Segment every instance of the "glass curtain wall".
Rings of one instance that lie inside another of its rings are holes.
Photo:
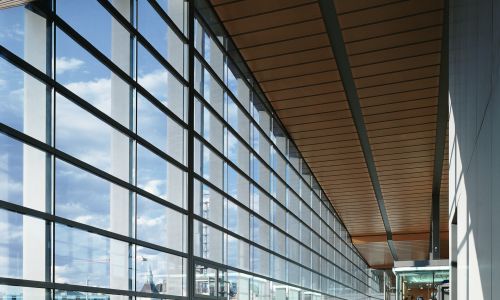
[[[351,243],[349,235],[299,153],[257,90],[228,55],[229,41],[223,33],[216,35],[192,2],[177,0],[87,0],[27,1],[25,5],[0,4],[0,235],[0,297],[10,299],[309,299],[379,299],[381,277],[371,271]]]

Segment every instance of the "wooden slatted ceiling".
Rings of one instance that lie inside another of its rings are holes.
[[[392,1],[374,6],[372,1],[357,1],[355,5],[349,1],[334,0],[339,12],[338,16],[361,106],[391,227],[393,234],[429,232],[431,219],[432,184],[433,174],[440,59],[443,9],[443,1],[427,0]],[[427,259],[429,250],[429,240],[401,241],[394,242],[399,259]],[[441,229],[447,231],[447,223],[441,222]],[[354,11],[348,12],[345,6],[351,7]]]
[[[374,0],[352,1],[334,0],[362,110],[392,231],[397,234],[418,233],[429,233],[431,210],[431,203],[441,39],[443,1],[427,0]],[[359,141],[317,0],[243,0],[239,1],[211,0],[217,13],[264,92],[346,225],[351,236],[385,236],[385,230]],[[392,264],[392,258],[386,241],[355,244],[371,266],[387,266]],[[429,239],[395,241],[396,252],[404,259],[420,259],[428,257]],[[441,201],[441,232],[447,232],[447,202]],[[447,176],[443,176],[442,199],[447,199]],[[446,163],[442,174],[448,174]]]
[[[315,170],[315,175],[330,199],[334,199],[336,208],[345,222],[350,233],[359,235],[380,234],[385,232],[379,211],[376,203],[357,135],[333,55],[317,1],[305,0],[254,0],[233,2],[224,4],[212,1],[217,12],[251,70],[285,126],[297,144],[304,158]],[[351,205],[355,196],[358,206]]]

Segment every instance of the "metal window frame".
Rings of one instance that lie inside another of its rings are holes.
[[[53,232],[56,223],[65,225],[129,243],[187,258],[188,266],[187,274],[188,298],[194,298],[194,263],[205,259],[193,256],[193,220],[201,221],[223,232],[288,262],[295,263],[284,255],[273,251],[237,234],[194,214],[194,198],[193,185],[195,179],[207,185],[240,207],[249,212],[249,223],[252,215],[306,248],[312,253],[329,262],[365,288],[359,291],[357,283],[350,286],[301,264],[297,265],[319,276],[364,295],[371,289],[370,283],[371,277],[358,263],[353,261],[355,255],[359,262],[364,261],[349,241],[342,237],[327,221],[321,218],[322,211],[316,211],[283,179],[237,131],[228,124],[194,88],[194,66],[196,58],[247,118],[249,122],[284,161],[286,167],[295,173],[312,193],[316,195],[320,204],[340,223],[341,228],[345,231],[345,226],[331,204],[323,198],[322,192],[312,186],[318,183],[313,174],[308,174],[309,182],[283,152],[275,145],[270,136],[271,132],[265,132],[251,113],[252,103],[248,109],[244,107],[194,46],[194,20],[206,22],[198,10],[193,0],[187,1],[188,38],[183,33],[157,3],[151,0],[147,0],[168,26],[188,48],[188,79],[179,73],[141,34],[132,24],[128,21],[106,0],[96,0],[130,33],[132,54],[137,56],[137,44],[141,44],[158,62],[188,90],[187,117],[180,118],[151,94],[136,81],[137,60],[131,60],[135,65],[131,74],[127,74],[56,14],[54,0],[43,0],[53,3],[53,7],[40,9],[46,14],[49,35],[53,38],[48,46],[51,50],[56,37],[55,32],[58,28],[104,66],[127,83],[134,92],[142,95],[163,113],[187,131],[187,163],[183,164],[150,143],[136,133],[137,123],[129,129],[97,109],[56,81],[53,76],[54,62],[44,74],[4,47],[0,45],[0,56],[24,72],[38,79],[46,85],[51,102],[48,108],[51,112],[50,137],[49,145],[4,124],[0,124],[0,132],[12,138],[45,152],[50,156],[51,166],[51,184],[55,184],[55,165],[56,158],[71,164],[85,171],[125,188],[133,193],[136,201],[137,194],[188,216],[188,249],[186,253],[167,248],[91,226],[75,222],[52,214],[29,209],[0,199],[0,208],[43,219],[51,223]],[[130,139],[133,151],[137,151],[138,144],[187,173],[187,209],[179,207],[132,184],[122,180],[53,147],[55,124],[55,103],[54,98],[56,91],[78,106],[111,127],[119,131]],[[367,282],[352,275],[344,269],[288,233],[212,184],[194,171],[194,138],[213,149],[226,165],[231,166],[253,186],[257,188],[295,218],[334,250],[336,255],[340,254],[344,262],[359,271],[366,276]],[[244,172],[194,130],[194,98],[199,99],[238,140],[272,175],[282,182],[310,211],[312,218],[320,218],[320,230],[324,226],[331,231],[348,250],[352,252],[353,259],[350,259],[300,218],[253,180],[252,176]],[[94,288],[48,282],[41,282],[9,278],[0,278],[0,283],[5,284],[45,288],[99,292],[124,295],[163,298],[185,299],[185,296],[161,295],[110,289]],[[250,91],[259,98],[270,118],[270,130],[277,125],[282,131],[287,142],[287,149],[292,146],[297,148],[273,112],[262,98],[262,94],[254,84],[250,84],[245,80]],[[324,293],[221,264],[220,267],[316,293],[332,296]],[[232,58],[220,40],[216,38],[214,40],[226,59]],[[309,173],[310,169],[298,152],[299,168],[304,164]],[[215,37],[210,27],[205,23],[202,27]],[[136,111],[130,122],[137,122]],[[243,74],[234,61],[233,63],[239,73]],[[55,255],[52,250],[52,264]],[[135,0],[130,3],[135,8]],[[215,264],[207,259],[206,263]]]

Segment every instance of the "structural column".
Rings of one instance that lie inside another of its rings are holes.
[[[50,157],[45,153],[24,144],[23,149],[23,206],[45,212],[50,212],[49,189],[50,191],[48,163]],[[49,252],[48,243],[49,237],[45,227],[45,222],[35,218],[23,216],[23,251],[22,256],[23,278],[32,280],[43,281],[50,280],[50,262],[47,258]],[[48,118],[47,113],[47,87],[29,75],[24,74],[24,133],[43,142],[50,142],[47,133]],[[47,41],[46,28],[47,24],[46,19],[28,9],[24,9],[24,57],[26,61],[41,71],[45,72],[47,65],[46,57]],[[45,294],[45,290],[24,288],[23,295],[25,299],[42,299]]]
[[[131,224],[132,220],[131,210],[132,196],[130,191],[115,184],[110,184],[111,191],[110,208],[110,226],[112,231],[125,236],[131,236],[132,232]],[[130,264],[130,246],[120,241],[112,239],[110,245],[110,288],[126,290],[130,288],[129,274]],[[127,182],[131,181],[131,143],[129,138],[113,129],[111,136],[111,170],[112,174]],[[131,128],[131,87],[116,75],[112,73],[111,78],[111,117],[127,128]],[[131,43],[130,34],[113,17],[111,27],[111,60],[126,73],[131,74]],[[131,6],[130,0],[114,0],[113,5],[122,15],[129,19]],[[121,296],[111,296],[111,299],[119,299]]]

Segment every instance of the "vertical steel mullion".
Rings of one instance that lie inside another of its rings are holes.
[[[137,89],[129,86],[130,96],[130,115],[130,124],[131,130],[135,133],[137,133],[138,123],[138,112]],[[137,62],[137,38],[129,32],[130,38],[130,76],[137,82],[138,67]],[[130,174],[131,183],[135,186],[137,186],[137,171],[138,167],[137,150],[137,141],[132,140],[130,143],[130,156],[129,160],[130,162],[129,166],[131,167]],[[129,191],[130,196],[129,207],[131,206],[134,210],[129,213],[133,219],[132,221],[133,229],[132,237],[137,238],[137,193]],[[134,291],[137,291],[136,281],[137,283],[137,248],[135,245],[131,245],[129,251],[131,251],[131,258],[130,265],[132,269],[133,276],[132,285]],[[130,0],[130,14],[129,19],[133,27],[138,25],[138,17],[136,1],[134,0]]]
[[[188,169],[187,192],[188,196],[188,268],[187,273],[188,295],[188,299],[194,299],[195,285],[194,243],[194,190],[194,108],[194,26],[194,0],[188,0],[188,66],[188,148],[188,157],[187,161]]]
[[[46,245],[48,248],[46,256],[46,276],[45,280],[48,282],[55,282],[55,222],[46,221]],[[46,23],[46,74],[51,78],[55,79],[55,59],[56,55],[55,42],[56,37],[54,24],[52,18],[48,16]],[[55,114],[56,105],[55,98],[55,90],[50,86],[46,86],[46,127],[47,138],[46,142],[55,148],[55,127],[56,123]],[[47,182],[48,188],[46,202],[48,206],[46,212],[51,213],[55,215],[55,190],[56,186],[55,177],[56,168],[54,155],[46,154],[48,158],[46,169],[47,176],[51,179]],[[47,0],[45,4],[51,12],[55,12],[55,1]],[[46,290],[45,295],[46,300],[51,299],[51,295],[55,295],[55,290]]]

